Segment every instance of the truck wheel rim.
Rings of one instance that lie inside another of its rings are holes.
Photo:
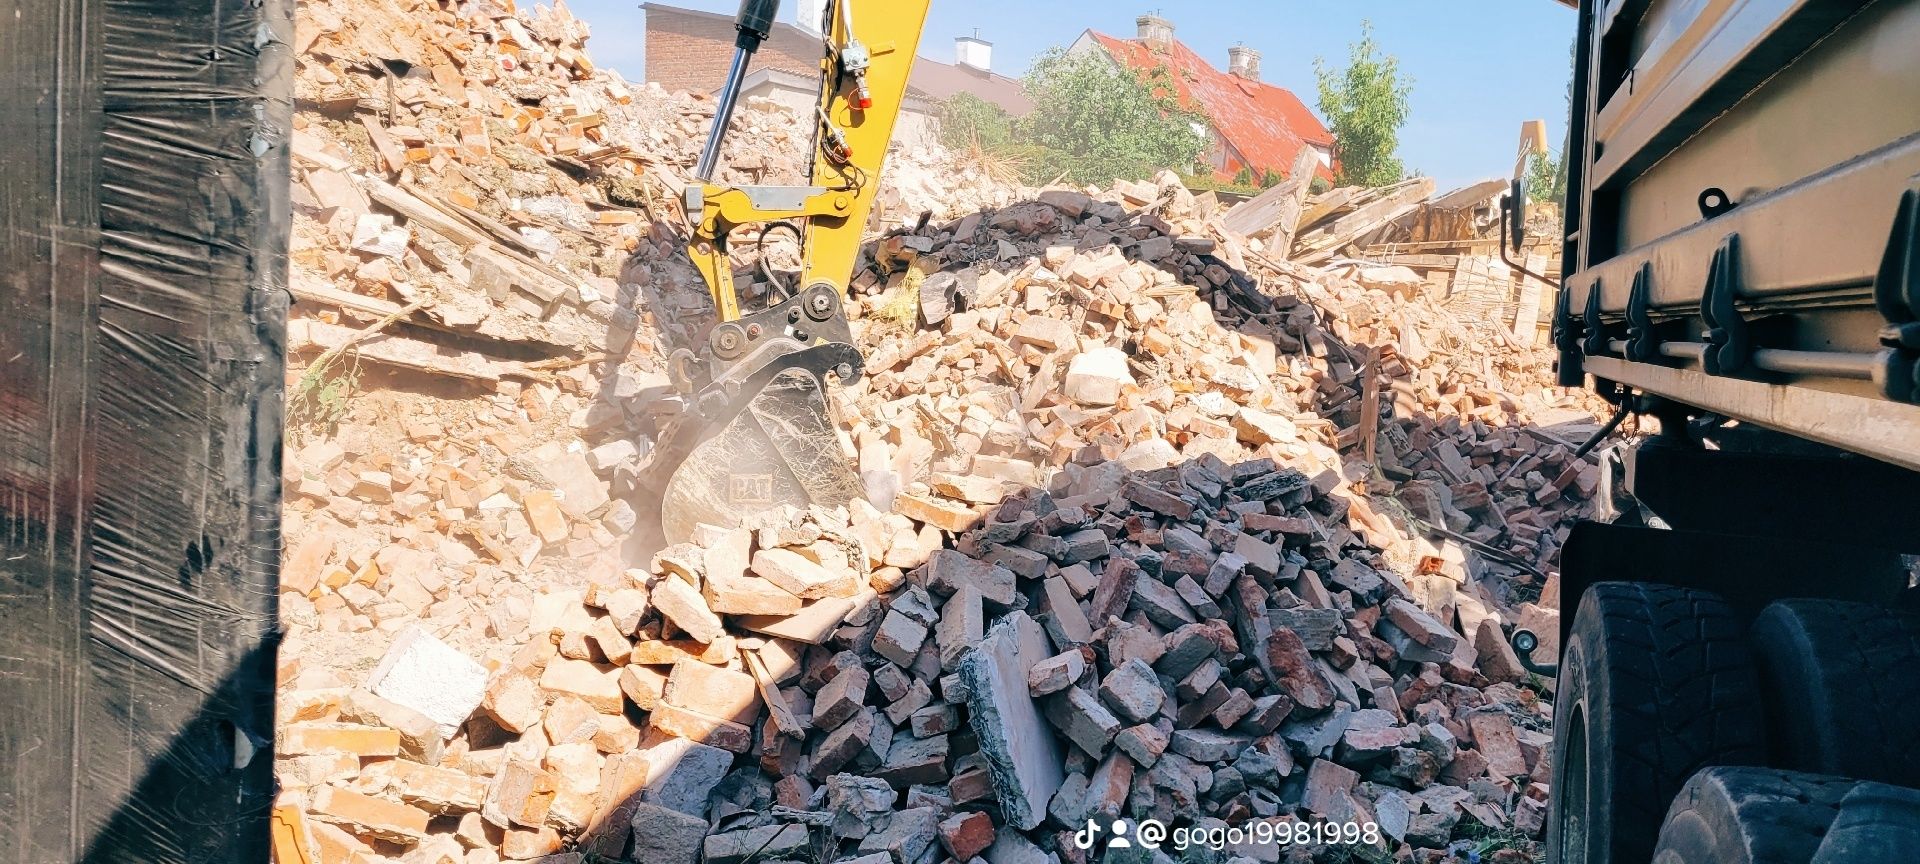
[[[1558,838],[1555,860],[1561,864],[1585,864],[1588,859],[1586,822],[1588,814],[1587,755],[1584,712],[1577,705],[1572,710],[1568,728],[1560,733],[1568,736],[1563,765],[1557,766],[1555,790],[1562,796],[1557,818]]]

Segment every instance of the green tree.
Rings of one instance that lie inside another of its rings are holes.
[[[1569,122],[1568,128],[1569,132],[1568,146],[1563,147],[1558,154],[1529,154],[1525,173],[1529,196],[1534,202],[1552,202],[1561,207],[1563,215],[1566,209],[1568,174],[1568,154],[1570,149],[1571,119],[1573,85],[1569,78],[1565,96]],[[1577,42],[1569,44],[1569,69],[1577,60]]]
[[[951,150],[963,152],[976,144],[988,152],[997,152],[1008,146],[1013,137],[1013,120],[1004,109],[973,94],[962,92],[947,100],[941,107],[940,140]]]
[[[1381,54],[1370,22],[1363,22],[1361,38],[1350,46],[1349,62],[1343,70],[1334,70],[1321,57],[1314,60],[1319,96],[1318,103],[1334,134],[1340,185],[1381,186],[1401,181],[1405,172],[1397,153],[1399,131],[1408,118],[1411,79],[1402,80],[1396,57]]]
[[[1188,170],[1206,153],[1205,116],[1182,107],[1169,72],[1163,66],[1144,75],[1121,69],[1101,53],[1070,54],[1055,47],[1037,59],[1027,77],[1027,91],[1035,106],[1033,112],[1015,124],[1014,137],[1030,180],[1040,184],[1062,175],[1075,184],[1104,183],[1115,179],[1144,180],[1164,169]]]
[[[1566,161],[1563,155],[1536,152],[1528,155],[1525,175],[1528,197],[1535,202],[1550,202],[1564,207],[1567,189]]]

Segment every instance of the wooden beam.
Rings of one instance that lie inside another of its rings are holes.
[[[1541,280],[1516,272],[1514,277],[1522,280],[1513,324],[1513,332],[1517,342],[1523,347],[1532,348],[1538,337],[1538,325],[1541,300],[1548,288]],[[1547,256],[1536,253],[1526,256],[1526,268],[1535,273],[1544,272]]]
[[[1246,237],[1251,237],[1271,229],[1274,233],[1270,248],[1281,250],[1290,249],[1314,174],[1314,168],[1318,161],[1318,154],[1310,147],[1303,146],[1297,155],[1288,178],[1283,182],[1232,208],[1222,220],[1228,230]]]
[[[1457,255],[1423,254],[1367,254],[1363,249],[1361,256],[1368,262],[1384,266],[1404,266],[1418,270],[1453,270],[1463,256]]]
[[[1411,212],[1422,204],[1433,192],[1433,181],[1429,178],[1416,178],[1382,190],[1379,197],[1299,241],[1295,256],[1300,263],[1311,264],[1334,256],[1340,249]]]
[[[574,282],[549,265],[496,241],[466,218],[451,210],[451,205],[433,199],[425,193],[412,191],[375,179],[368,191],[375,202],[392,210],[412,222],[417,222],[461,246],[474,247],[497,264],[513,272],[524,289],[550,303],[573,288]]]
[[[1342,211],[1356,201],[1363,201],[1372,190],[1362,187],[1340,187],[1308,201],[1304,212],[1296,225],[1296,234],[1316,226],[1321,222]]]
[[[777,683],[757,651],[747,650],[742,652],[762,698],[769,710],[771,722],[781,733],[797,740],[805,740],[807,727],[799,721],[779,689]]]
[[[394,314],[403,308],[399,305],[390,301],[338,289],[322,280],[296,272],[290,280],[289,287],[297,301],[313,303],[341,309],[372,318],[381,318]],[[409,323],[419,323],[410,319]]]
[[[363,115],[357,118],[367,132],[371,141],[389,172],[398,174],[406,163],[404,149],[395,143],[384,127],[377,121]]]
[[[364,361],[435,375],[496,384],[505,376],[529,376],[520,364],[490,360],[476,352],[455,350],[387,333],[380,333],[355,344],[351,342],[359,333],[353,329],[309,319],[293,319],[287,325],[289,351],[342,348]]]
[[[1430,252],[1442,250],[1458,250],[1464,254],[1475,254],[1497,252],[1502,239],[1490,237],[1452,240],[1437,240],[1413,242],[1395,242],[1363,247],[1361,253],[1370,256]],[[1529,237],[1525,248],[1526,252],[1543,251],[1553,256],[1562,244],[1559,237]]]
[[[392,184],[375,179],[368,190],[370,196],[377,203],[414,222],[418,222],[451,241],[464,246],[485,244],[492,245],[490,239],[464,221],[456,218],[429,204],[410,192]]]
[[[1365,464],[1377,467],[1376,453],[1380,408],[1380,389],[1379,385],[1381,350],[1378,346],[1368,346],[1362,373],[1363,387],[1361,400],[1360,435]]]

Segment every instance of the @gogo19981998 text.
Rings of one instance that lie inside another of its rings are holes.
[[[1381,841],[1377,823],[1340,822],[1256,821],[1237,825],[1185,826],[1169,828],[1159,820],[1118,820],[1104,822],[1089,820],[1074,836],[1075,846],[1088,850],[1100,845],[1109,850],[1133,847],[1152,849],[1169,848],[1177,851],[1196,848],[1219,850],[1256,846],[1376,845]]]

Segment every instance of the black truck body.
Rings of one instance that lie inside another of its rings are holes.
[[[1562,551],[1554,777],[1548,834],[1550,863],[1909,860],[1920,852],[1920,763],[1905,753],[1920,732],[1910,704],[1920,696],[1920,618],[1909,610],[1920,542],[1920,1],[1906,0],[1580,0],[1568,156],[1564,280],[1552,322],[1560,384],[1593,387],[1620,411],[1657,417],[1659,433],[1601,451],[1620,479],[1604,520],[1579,524]]]

